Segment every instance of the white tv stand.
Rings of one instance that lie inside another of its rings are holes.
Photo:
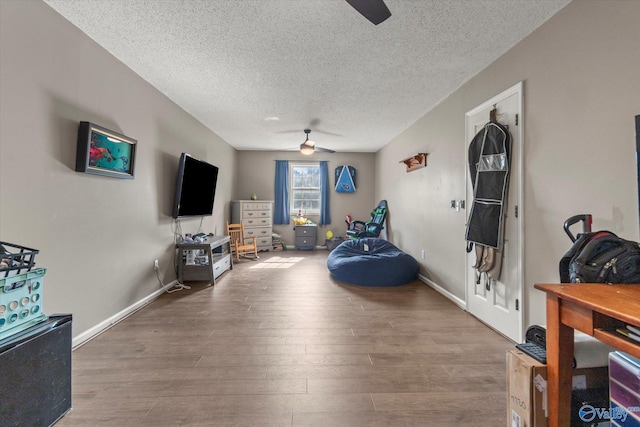
[[[233,268],[231,256],[230,240],[230,236],[211,236],[201,243],[179,243],[175,245],[178,251],[178,280],[181,284],[185,281],[209,281],[211,285],[215,285],[215,279],[219,277],[224,272]],[[195,261],[191,263],[187,254],[188,251],[202,252],[200,256],[195,257]]]

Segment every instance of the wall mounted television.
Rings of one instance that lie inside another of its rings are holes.
[[[640,115],[636,115],[635,118],[636,143],[636,166],[637,170],[638,190],[638,206],[640,212]]]
[[[186,153],[182,153],[180,157],[176,181],[176,188],[172,215],[175,220],[182,217],[203,216],[208,216],[212,215],[219,169],[215,166],[204,161],[197,159]]]

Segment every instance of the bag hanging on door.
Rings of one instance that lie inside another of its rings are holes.
[[[504,240],[504,212],[508,191],[511,145],[511,135],[507,128],[494,121],[490,121],[476,134],[469,145],[468,156],[470,176],[474,191],[474,198],[469,217],[465,238],[468,243],[468,253],[475,244],[476,250],[476,262],[474,266],[478,274],[478,284],[481,273],[486,273],[489,279],[498,280],[500,276],[503,244]]]
[[[468,156],[470,176],[474,191],[474,196],[466,232],[466,241],[492,247],[500,251],[503,241],[503,224],[504,212],[508,190],[511,143],[511,135],[506,127],[494,122],[488,122],[476,135],[469,145]]]

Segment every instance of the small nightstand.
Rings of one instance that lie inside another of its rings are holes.
[[[298,225],[294,227],[295,235],[295,250],[315,250],[316,243],[317,229],[317,225]]]

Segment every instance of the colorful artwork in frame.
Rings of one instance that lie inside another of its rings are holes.
[[[78,133],[76,164],[76,171],[124,179],[133,179],[136,149],[137,141],[133,139],[89,122],[82,121],[79,126]]]

